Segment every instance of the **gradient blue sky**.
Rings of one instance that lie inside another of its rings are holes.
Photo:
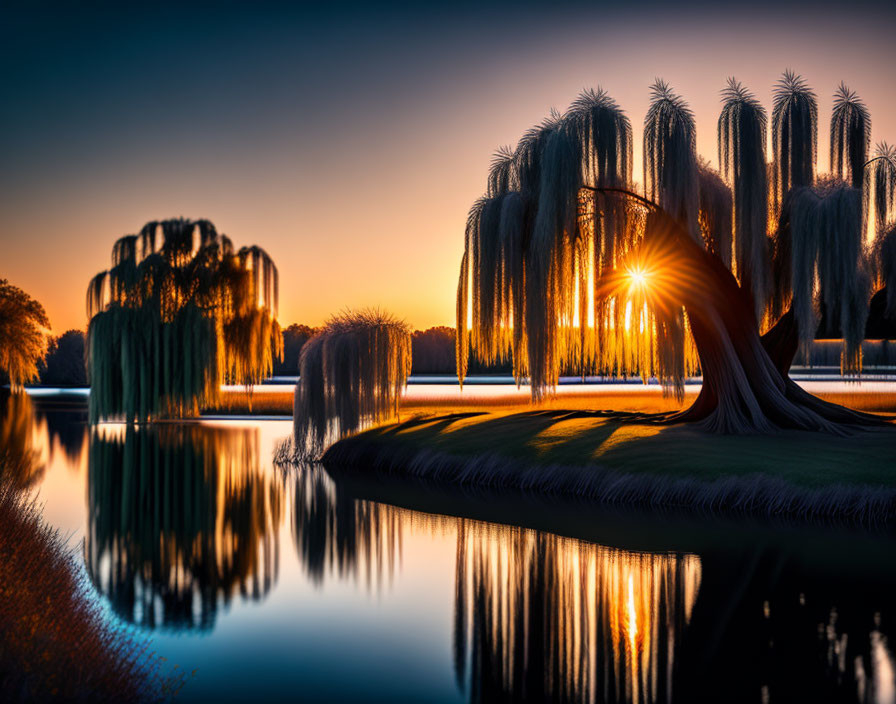
[[[416,327],[453,323],[454,298],[466,210],[481,193],[493,149],[514,141],[553,107],[564,109],[582,88],[604,86],[629,113],[635,128],[635,175],[640,180],[641,127],[653,78],[662,76],[689,101],[698,119],[698,151],[715,163],[719,92],[730,74],[745,82],[768,108],[774,83],[786,67],[803,74],[820,96],[819,171],[826,171],[831,95],[841,79],[858,91],[873,113],[873,141],[896,141],[896,97],[894,83],[896,4],[879,2],[712,4],[708,3],[532,4],[332,5],[332,10],[287,4],[248,3],[52,5],[4,3],[0,13],[0,79],[4,98],[0,115],[0,274],[44,302],[56,331],[85,326],[84,294],[89,277],[108,265],[112,242],[150,220],[178,216],[210,218],[239,245],[256,243],[271,252],[281,271],[281,322],[319,323],[342,308],[377,305],[403,316]]]

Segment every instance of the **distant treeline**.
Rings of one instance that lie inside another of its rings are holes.
[[[440,325],[423,331],[419,330],[412,332],[412,374],[454,374],[456,369],[455,360],[455,329]],[[293,324],[284,330],[284,360],[274,364],[274,375],[291,376],[298,375],[298,362],[302,346],[318,330],[305,325]],[[509,361],[500,365],[484,365],[475,360],[471,360],[470,373],[511,373],[511,365]]]
[[[54,386],[87,386],[87,376],[85,358],[85,334],[79,330],[70,330],[51,340],[47,356],[39,366],[40,384]],[[455,355],[455,328],[441,326],[412,332],[412,374],[456,374]],[[303,346],[318,330],[307,325],[293,324],[284,330],[284,360],[274,363],[274,376],[297,376],[299,355]],[[866,335],[867,340],[882,339],[896,340],[896,325],[883,317],[884,299],[879,292],[872,300]],[[497,365],[486,365],[471,356],[468,374],[512,374],[510,361]],[[826,353],[819,349],[818,353],[813,352],[811,363],[817,365],[829,364]],[[833,335],[823,319],[817,334],[817,339],[824,339]],[[866,361],[870,365],[886,362],[877,360],[873,356]],[[576,374],[575,370],[568,370],[564,373]]]

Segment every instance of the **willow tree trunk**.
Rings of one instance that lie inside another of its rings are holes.
[[[662,225],[650,229],[644,243],[668,260],[681,277],[670,296],[686,309],[699,356],[703,377],[703,388],[691,408],[664,418],[670,422],[690,421],[698,423],[708,431],[719,433],[767,433],[781,428],[846,433],[845,425],[880,425],[888,422],[878,416],[853,411],[810,395],[789,379],[788,370],[796,350],[796,325],[784,319],[762,339],[755,318],[752,301],[720,259],[705,250],[668,217],[660,215]]]

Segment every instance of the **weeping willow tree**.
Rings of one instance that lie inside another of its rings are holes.
[[[733,227],[733,260],[731,268],[742,286],[753,298],[757,319],[761,318],[769,293],[770,280],[767,233],[768,195],[766,156],[766,141],[767,119],[765,111],[752,94],[734,78],[730,78],[727,87],[723,91],[723,107],[718,123],[718,141],[719,161],[724,179],[730,187],[733,195],[734,222]]]
[[[827,180],[814,187],[797,188],[790,193],[784,208],[786,215],[785,224],[779,228],[777,245],[789,263],[784,265],[781,276],[776,278],[777,297],[790,299],[800,347],[808,361],[808,345],[814,338],[819,322],[819,314],[823,312],[830,328],[842,330],[844,349],[841,364],[843,372],[861,371],[861,343],[863,339],[870,295],[870,278],[863,259],[862,206],[862,192],[839,180]]]
[[[277,321],[278,277],[276,266],[264,250],[254,246],[235,250],[230,239],[218,233],[211,221],[174,219],[147,223],[138,235],[123,236],[113,247],[111,268],[96,275],[88,286],[88,368],[91,386],[90,421],[113,417],[144,421],[162,417],[177,417],[197,413],[200,408],[216,402],[222,383],[255,384],[271,374],[274,359],[282,355],[282,335]]]
[[[661,81],[655,83],[645,125],[645,197],[632,192],[630,169],[624,158],[602,159],[590,152],[631,143],[631,127],[618,105],[602,92],[586,93],[563,115],[557,113],[525,134],[515,150],[502,149],[493,162],[485,196],[475,203],[468,216],[457,298],[458,374],[462,380],[471,349],[486,363],[510,357],[518,383],[528,378],[535,402],[553,391],[562,369],[574,365],[605,376],[655,378],[681,399],[685,378],[701,370],[704,384],[693,406],[678,413],[650,416],[661,422],[694,421],[713,432],[768,432],[780,427],[842,432],[842,424],[878,424],[882,419],[828,404],[806,393],[786,375],[798,348],[814,337],[820,308],[843,333],[842,371],[857,372],[861,369],[861,341],[867,309],[868,273],[861,239],[862,193],[844,182],[825,182],[813,189],[817,111],[813,95],[801,79],[787,72],[776,94],[773,125],[775,193],[783,193],[774,232],[767,233],[763,110],[737,82],[729,83],[719,124],[719,144],[724,180],[696,158],[694,119],[686,103]],[[774,235],[775,286],[768,283],[772,252],[767,235]],[[860,123],[852,120],[843,139],[853,144]],[[771,329],[760,338],[759,324],[764,319]]]
[[[673,217],[684,224],[687,230],[696,240],[699,236],[698,213],[698,167],[696,149],[696,127],[693,114],[685,101],[671,90],[670,86],[660,79],[651,88],[651,103],[645,119],[644,130],[644,172],[647,197],[657,203]]]
[[[866,242],[870,240],[875,256],[871,257],[872,277],[875,288],[880,289],[885,299],[885,317],[896,322],[896,233],[896,223],[893,218],[896,213],[896,149],[885,142],[877,145],[874,155],[865,165],[863,206],[867,222],[865,232]]]
[[[294,432],[295,454],[299,457],[317,456],[330,439],[343,437],[373,423],[381,422],[397,414],[400,396],[406,384],[411,365],[411,335],[407,324],[379,311],[368,310],[355,313],[349,312],[332,317],[322,329],[303,346],[299,362],[300,377],[296,387],[294,401]]]

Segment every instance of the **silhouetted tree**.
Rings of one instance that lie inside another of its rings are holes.
[[[834,104],[831,122],[830,147],[830,161],[833,174],[838,178],[848,183],[854,188],[861,189],[864,178],[864,170],[870,144],[871,126],[870,115],[866,107],[855,92],[849,90],[842,81],[834,97]]]
[[[7,279],[0,279],[0,382],[5,376],[14,392],[23,391],[24,384],[38,377],[38,364],[43,358],[47,349],[50,323],[42,305],[20,289],[8,283]]]
[[[815,95],[802,78],[788,69],[775,87],[772,117],[773,173],[774,213],[779,213],[785,198],[792,188],[813,185],[817,152],[817,103]]]
[[[276,375],[298,375],[301,350],[304,345],[318,330],[303,324],[293,324],[283,330],[283,355],[282,360],[275,360],[272,372]]]
[[[869,182],[866,186],[866,192],[873,200],[876,217],[875,230],[879,232],[885,228],[896,205],[896,147],[890,145],[886,142],[881,142],[876,147],[874,155],[865,171],[865,175]]]
[[[412,338],[412,373],[417,374],[436,373],[454,373],[456,369],[455,348],[455,329],[448,327],[441,326],[430,328],[424,331],[414,331]]]
[[[86,340],[85,334],[80,330],[72,329],[60,336],[51,340],[46,357],[39,369],[40,381],[44,385],[67,386],[77,386],[82,387],[87,385],[87,373],[85,344]]]
[[[88,288],[88,365],[91,384],[90,421],[121,415],[129,421],[192,414],[217,400],[222,383],[256,384],[271,374],[274,360],[282,355],[282,336],[276,318],[278,275],[272,260],[262,249],[252,246],[235,251],[229,238],[218,233],[211,221],[176,219],[146,224],[139,234],[122,237],[113,247],[112,268],[95,276]]]
[[[719,124],[719,148],[724,174],[735,194],[696,158],[694,120],[685,102],[660,80],[655,85],[645,125],[645,192],[659,202],[634,194],[629,177],[619,179],[619,163],[608,165],[608,175],[593,170],[592,140],[584,139],[580,114],[572,109],[525,133],[516,151],[503,150],[493,164],[485,197],[476,202],[469,215],[458,292],[458,376],[464,377],[469,349],[489,361],[512,358],[516,379],[528,377],[534,401],[553,389],[565,364],[580,359],[581,367],[605,375],[655,377],[682,398],[684,378],[701,369],[704,383],[696,402],[683,412],[652,417],[662,422],[695,421],[714,432],[767,432],[781,427],[839,432],[841,424],[879,424],[883,420],[821,401],[802,390],[786,375],[797,351],[814,338],[821,309],[844,338],[840,364],[844,373],[859,373],[870,283],[863,234],[862,193],[845,182],[827,179],[814,187],[817,120],[815,97],[801,78],[787,71],[776,90],[773,118],[775,224],[774,241],[774,285],[765,296],[770,253],[764,229],[764,113],[750,94],[736,82],[729,83]],[[845,164],[858,165],[854,146],[863,144],[867,121],[849,116],[862,105],[851,92],[838,104],[835,131]],[[626,124],[614,102],[603,96],[600,109],[612,117],[592,122],[626,142]],[[760,338],[759,323],[779,322]],[[727,252],[734,252],[734,272],[730,271]]]

